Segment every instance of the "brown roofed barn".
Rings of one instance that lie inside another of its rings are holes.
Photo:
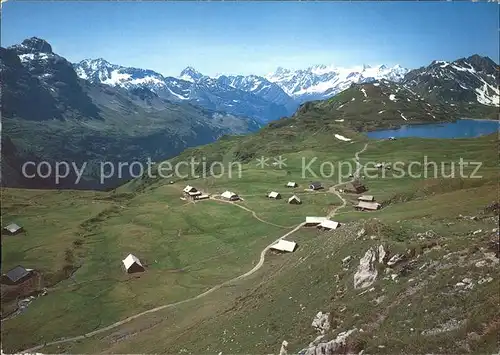
[[[356,180],[346,184],[343,190],[347,193],[353,193],[358,194],[367,191],[367,189],[360,181]]]

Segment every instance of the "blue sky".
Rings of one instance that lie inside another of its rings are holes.
[[[54,51],[72,61],[101,57],[115,64],[152,69],[166,75],[176,76],[185,66],[192,66],[209,76],[217,73],[266,74],[281,66],[288,68],[304,68],[317,64],[334,64],[340,66],[352,66],[364,64],[399,64],[411,68],[426,65],[434,59],[452,60],[473,54],[487,55],[497,62],[499,53],[499,5],[494,3],[450,2],[182,2],[24,2],[12,0],[2,4],[2,46],[8,46],[33,36],[44,38],[53,46]]]

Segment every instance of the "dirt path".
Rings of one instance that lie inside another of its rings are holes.
[[[355,153],[356,170],[353,175],[354,177],[350,181],[346,182],[342,182],[335,185],[329,189],[329,192],[335,194],[338,198],[342,200],[342,204],[333,209],[327,216],[328,219],[332,218],[333,216],[337,214],[337,211],[345,207],[347,203],[347,200],[342,197],[340,193],[335,189],[338,187],[347,183],[354,181],[359,173],[360,169],[361,171],[362,166],[359,162],[359,154],[363,153],[367,148],[368,147],[368,143],[366,143],[362,150],[359,151]]]
[[[199,299],[231,283],[247,277],[255,273],[263,266],[265,259],[265,255],[272,245],[284,238],[292,234],[301,228],[306,223],[304,222],[295,227],[295,228],[282,236],[271,243],[261,252],[259,261],[252,269],[245,273],[215,286],[204,292],[196,296],[177,302],[164,305],[139,313],[100,329],[79,336],[68,338],[63,338],[59,340],[43,344],[20,352],[21,353],[31,353],[41,349],[47,346],[56,345],[85,339],[110,330],[125,324],[144,315],[156,312],[183,304],[192,301]]]
[[[261,252],[259,261],[252,269],[245,273],[234,278],[217,285],[198,295],[178,302],[167,304],[139,313],[110,325],[82,335],[74,337],[66,338],[42,344],[20,352],[21,353],[31,353],[41,349],[47,346],[56,345],[86,339],[113,329],[125,324],[145,315],[157,312],[166,309],[175,307],[201,298],[231,283],[245,278],[250,276],[259,270],[264,264],[266,252],[270,249],[272,245],[294,233],[306,224],[303,222],[265,247]],[[338,210],[346,206],[347,202],[334,188],[344,184],[340,183],[332,187],[330,191],[336,195],[343,201],[342,205],[337,207],[329,213],[328,218],[333,217]],[[355,176],[361,168],[359,161],[359,154],[367,150],[368,142],[361,151],[355,153],[356,164],[357,166]],[[243,206],[227,201],[227,202],[251,212],[255,218],[264,223],[273,225],[272,223],[262,220],[251,210]]]

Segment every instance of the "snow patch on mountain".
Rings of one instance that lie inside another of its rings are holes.
[[[471,102],[475,101],[481,104],[489,106],[500,106],[500,100],[498,70],[498,65],[488,57],[482,57],[478,55],[473,56],[456,60],[452,62],[440,61],[434,61],[428,66],[413,70],[408,73],[404,80],[405,86],[413,89],[424,95],[438,98],[447,102],[451,105],[455,105],[460,102]]]
[[[500,99],[499,90],[488,84],[485,81],[483,87],[479,88],[476,88],[475,90],[477,94],[477,101],[482,104],[490,106],[499,106],[500,102]],[[490,93],[493,92],[493,94]]]
[[[236,89],[251,93],[266,100],[286,107],[290,115],[298,108],[298,104],[294,99],[284,92],[282,88],[276,84],[271,82],[263,77],[252,75],[245,76],[241,75],[217,75],[216,78],[219,83],[227,85]]]
[[[180,74],[178,78],[165,76],[151,70],[121,66],[110,63],[100,57],[99,59],[88,59],[74,65],[75,71],[80,78],[96,83],[101,83],[106,85],[123,87],[128,90],[134,90],[140,88],[145,88],[156,94],[161,98],[175,102],[186,101],[205,108],[256,119],[262,122],[278,119],[292,113],[298,105],[278,86],[260,77],[229,77],[211,78],[204,75],[192,67],[185,68]]]
[[[351,141],[351,139],[338,134],[335,134],[335,138],[336,138],[343,141]]]
[[[374,66],[365,65],[351,68],[346,68],[336,67],[332,65],[318,65],[302,70],[293,70],[285,69],[280,67],[273,73],[268,74],[265,78],[278,85],[289,95],[301,103],[311,100],[319,100],[328,98],[348,88],[353,84],[373,82],[377,80],[385,79],[396,82],[400,81],[409,70],[397,65],[390,68],[384,65]]]

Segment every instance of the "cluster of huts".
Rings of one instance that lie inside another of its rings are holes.
[[[200,200],[209,198],[209,195],[207,194],[202,193],[202,192],[197,190],[195,187],[188,185],[184,188],[184,190],[183,191],[186,197],[193,200]]]
[[[381,206],[381,204],[376,202],[374,196],[370,195],[364,195],[359,197],[358,198],[358,203],[355,207],[356,210],[369,211],[374,210],[378,210]]]
[[[300,204],[302,203],[301,199],[297,196],[295,195],[293,195],[287,199],[287,202],[290,204]],[[281,194],[280,193],[275,191],[272,191],[266,195],[268,198],[275,199],[277,200],[282,198]]]
[[[364,211],[370,211],[377,210],[381,208],[381,204],[376,202],[374,196],[370,195],[363,195],[358,198],[358,203],[353,207],[357,210]],[[366,192],[367,190],[366,186],[362,184],[359,180],[355,180],[345,185],[344,189],[340,190],[340,192],[350,193],[355,194],[360,194]]]
[[[11,269],[1,276],[1,284],[14,285],[20,284],[22,283],[34,275],[34,269],[28,269],[20,265],[18,265]],[[15,223],[12,223],[2,228],[2,234],[9,235],[16,235],[24,232],[24,228]]]
[[[190,185],[187,185],[183,190],[184,195],[188,198],[194,200],[201,200],[210,198],[210,195],[202,192],[198,190],[194,187]],[[235,193],[231,191],[227,190],[220,195],[223,199],[231,201],[236,201],[240,199],[240,197]]]
[[[301,199],[297,196],[293,195],[286,200],[290,204],[300,204],[302,203]],[[323,186],[318,182],[311,182],[309,186],[309,190],[318,190],[323,189]],[[282,197],[280,193],[275,191],[271,191],[266,195],[268,198],[275,199],[281,199]],[[291,181],[285,185],[285,187],[290,188],[294,188],[298,187],[298,183]]]
[[[310,216],[312,217],[306,217],[305,226],[310,227],[316,227],[321,230],[333,230],[337,229],[340,225],[340,223],[329,219],[326,217],[316,217]],[[295,251],[297,244],[296,242],[284,240],[285,239],[280,239],[279,241],[271,246],[270,249],[280,253],[291,252]]]
[[[302,203],[301,199],[297,196],[293,195],[286,200],[290,204],[300,204]],[[281,199],[282,197],[280,193],[275,191],[271,191],[271,192],[267,194],[267,197],[273,199]],[[290,181],[285,185],[285,187],[290,188],[294,188],[298,187],[298,183]]]
[[[36,274],[34,269],[26,268],[20,265],[18,265],[11,269],[4,274],[0,278],[2,284],[11,285],[18,285],[26,281]],[[126,271],[130,273],[141,271],[144,271],[144,267],[138,258],[132,254],[129,254],[126,258],[122,260]],[[16,235],[22,233],[24,230],[24,228],[15,223],[11,223],[2,229],[2,233],[9,235]]]
[[[341,223],[330,220],[326,217],[306,217],[305,224],[305,226],[315,226],[319,229],[326,230],[333,230],[337,229],[340,225],[340,224]]]
[[[33,276],[34,270],[18,265],[1,276],[2,283],[13,285],[21,283]],[[341,226],[339,222],[332,221],[325,217],[306,217],[305,226],[315,226],[319,229],[324,230],[334,230]],[[376,202],[374,196],[368,195],[363,195],[358,198],[358,204],[354,206],[356,210],[368,211],[377,210],[382,206]],[[129,254],[122,262],[127,273],[141,272],[145,270],[144,266],[138,258],[134,254]],[[366,187],[357,180],[355,180],[346,184],[340,192],[359,194],[367,191]],[[270,248],[279,252],[293,252],[296,248],[297,244],[292,241],[288,241],[281,239]],[[209,195],[202,192],[188,184],[183,190],[186,197],[195,200],[201,200],[209,198]],[[3,233],[11,235],[15,235],[23,232],[24,228],[17,224],[12,223],[3,228]],[[227,190],[221,194],[221,197],[229,201],[235,201],[241,198],[235,193]],[[309,189],[314,191],[323,189],[322,183],[317,182],[313,182],[309,184]],[[298,196],[293,195],[287,199],[289,204],[301,204],[302,202]],[[282,197],[280,193],[272,190],[266,197],[276,199],[281,199]],[[285,186],[288,188],[294,188],[298,187],[298,183],[290,181]]]
[[[306,217],[306,226],[317,226],[318,229],[329,230],[335,229],[339,226],[339,222],[332,221],[325,217]],[[270,249],[280,253],[287,252],[294,252],[297,246],[297,243],[293,241],[288,241],[281,238],[279,241],[270,247]],[[309,185],[309,189],[314,191],[323,189],[322,183],[318,182],[311,182]],[[302,204],[300,198],[295,195],[288,198],[288,203],[293,204]],[[269,198],[280,199],[281,195],[277,192],[273,191],[267,195]],[[292,181],[284,185],[288,188],[294,188],[298,187],[298,183]]]

